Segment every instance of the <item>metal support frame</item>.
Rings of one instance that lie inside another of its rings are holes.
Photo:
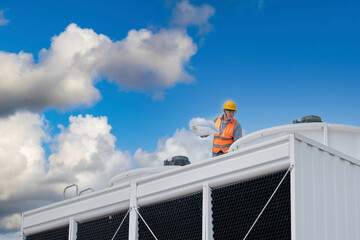
[[[327,146],[328,146],[329,142],[328,144],[329,139],[327,138],[329,138],[328,135],[328,124],[324,124],[323,131],[323,139],[324,137],[323,142],[323,144]]]
[[[130,193],[130,206],[131,212],[130,210],[129,225],[129,240],[137,240],[138,238],[138,215],[136,211],[137,207],[138,209],[137,194],[137,185],[136,181],[132,181],[134,182],[131,182]]]
[[[202,223],[202,239],[205,240],[213,240],[213,233],[212,214],[212,203],[211,192],[212,190],[208,184],[209,183],[204,183],[203,186],[203,207],[202,212],[203,210],[202,218],[203,216]]]
[[[296,197],[295,193],[296,185],[295,178],[296,166],[295,164],[296,154],[298,154],[295,150],[295,135],[291,133],[290,138],[290,165],[294,166],[295,171],[291,171],[290,176],[290,191],[291,211],[291,238],[292,240],[296,240],[296,217],[295,212],[296,214],[295,201]]]
[[[24,215],[22,212],[21,217],[21,228],[20,235],[21,233],[20,239],[22,240],[26,240],[26,236],[25,236],[23,231],[24,219]]]
[[[78,223],[76,222],[74,218],[70,218],[69,225],[69,235],[68,239],[71,240],[76,240],[77,238],[77,227]]]

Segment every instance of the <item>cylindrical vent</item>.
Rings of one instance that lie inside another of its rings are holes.
[[[188,158],[189,157],[183,156],[175,156],[170,160],[165,160],[164,162],[164,166],[174,165],[178,166],[182,166],[190,164],[190,162]]]
[[[322,122],[321,118],[319,116],[313,115],[309,115],[302,117],[300,121],[296,119],[297,120],[293,120],[293,124],[300,123],[309,123],[318,122]]]

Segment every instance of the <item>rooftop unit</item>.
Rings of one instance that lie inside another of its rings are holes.
[[[108,188],[22,213],[22,236],[28,240],[59,239],[208,239],[276,239],[308,240],[315,239],[345,239],[349,240],[360,239],[360,127],[314,122],[281,126],[262,130],[245,136],[234,143],[227,154],[180,167],[171,167],[162,171],[154,169],[147,175],[138,170],[127,178],[123,175],[114,179]]]

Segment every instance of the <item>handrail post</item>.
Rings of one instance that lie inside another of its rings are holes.
[[[78,196],[79,196],[83,193],[90,190],[93,192],[94,192],[94,189],[92,188],[86,188],[88,189],[83,189],[85,190],[80,191]]]
[[[74,184],[70,185],[66,187],[65,188],[63,192],[63,198],[65,201],[65,194],[67,189],[72,187],[76,187],[76,196],[74,197],[78,196],[78,185],[77,184]]]

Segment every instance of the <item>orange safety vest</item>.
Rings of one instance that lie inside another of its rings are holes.
[[[224,153],[229,149],[231,145],[234,141],[234,138],[233,133],[236,121],[235,117],[234,119],[233,117],[233,122],[230,121],[227,125],[222,134],[220,136],[220,133],[215,133],[214,136],[213,146],[212,151],[213,153],[217,153],[220,151],[224,152]],[[215,124],[220,131],[221,121],[221,114],[216,121]]]

